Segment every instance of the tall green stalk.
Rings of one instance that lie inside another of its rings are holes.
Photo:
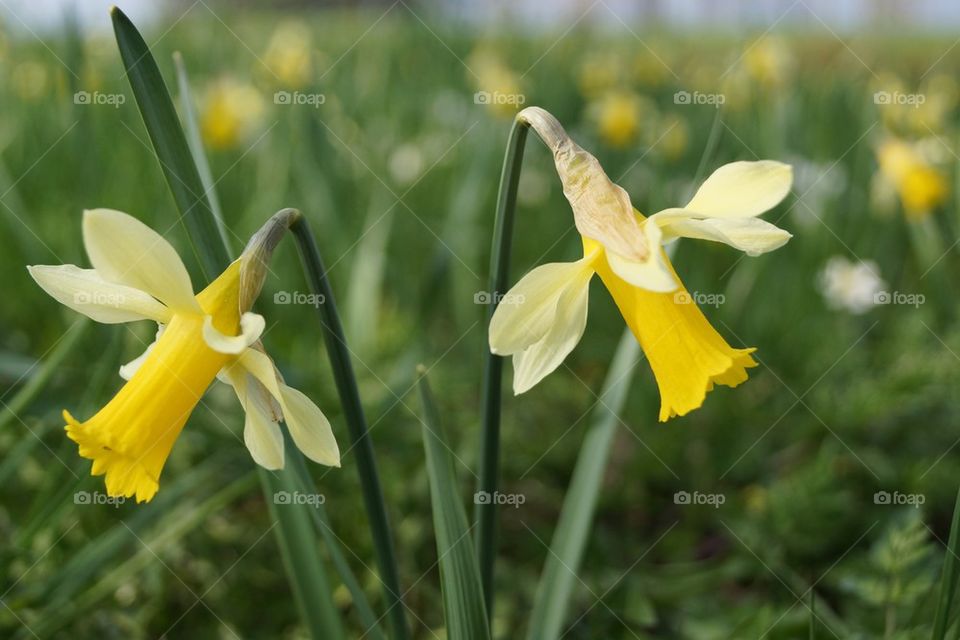
[[[518,186],[525,142],[530,125],[518,118],[513,123],[503,164],[499,187],[490,265],[489,293],[490,297],[485,326],[488,327],[501,295],[508,287],[510,260]],[[477,494],[494,495],[499,485],[500,430],[503,357],[492,354],[488,348],[484,350],[481,395],[481,433],[479,478],[477,486]],[[492,620],[494,566],[497,536],[497,506],[495,500],[476,500],[475,517],[477,525],[477,550],[482,585],[488,615]]]
[[[356,456],[364,502],[371,527],[376,557],[382,583],[387,614],[395,639],[407,638],[408,634],[401,596],[395,552],[372,443],[352,367],[351,357],[322,259],[306,219],[299,215],[291,224],[290,229],[296,239],[304,271],[313,294],[320,294],[322,302],[318,307],[324,339],[351,439],[351,450]]]

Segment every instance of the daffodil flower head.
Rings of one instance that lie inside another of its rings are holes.
[[[249,250],[195,296],[188,271],[172,246],[163,237],[133,217],[115,210],[97,209],[83,212],[83,240],[93,268],[87,270],[73,265],[31,266],[27,269],[41,288],[61,303],[97,321],[112,324],[148,319],[159,323],[157,338],[140,357],[119,369],[126,382],[110,402],[89,419],[80,422],[65,410],[66,434],[78,444],[80,455],[93,461],[92,475],[104,475],[109,496],[135,497],[138,502],[150,501],[158,490],[162,469],[187,420],[215,378],[232,385],[245,411],[244,440],[255,462],[270,470],[284,467],[283,437],[277,422],[284,421],[296,446],[317,463],[339,466],[339,453],[330,425],[320,410],[302,393],[286,385],[259,341],[265,326],[264,317],[248,311],[263,281],[263,256]]]
[[[668,209],[646,218],[632,207],[628,194],[608,178],[596,158],[572,141],[555,118],[541,108],[528,107],[517,116],[532,127],[551,150],[564,192],[573,210],[575,225],[583,240],[583,258],[575,262],[546,264],[529,271],[503,298],[490,321],[489,338],[492,353],[513,356],[515,394],[524,393],[558,367],[581,339],[586,325],[589,282],[597,273],[650,361],[661,395],[660,421],[697,409],[716,383],[733,387],[747,379],[746,369],[756,365],[748,349],[732,349],[711,325],[680,281],[661,245],[680,237],[719,241],[755,256],[782,246],[791,236],[787,232],[756,217],[785,198],[793,180],[790,166],[774,161],[738,162],[725,165],[712,174],[685,207]]]
[[[262,122],[265,112],[264,100],[260,92],[252,84],[229,77],[224,77],[212,82],[203,94],[199,124],[204,143],[210,148],[221,150],[235,148],[251,137]]]
[[[616,148],[625,148],[637,140],[641,130],[641,122],[648,122],[657,119],[656,109],[651,101],[631,92],[619,90],[610,90],[588,105],[588,116],[594,122],[600,137],[606,144]]]
[[[264,66],[288,89],[299,89],[308,83],[312,74],[311,53],[311,41],[309,29],[303,24],[296,22],[286,22],[278,26],[271,37],[268,47],[264,55]]]
[[[931,162],[927,160],[920,144],[907,142],[896,138],[889,138],[882,141],[876,149],[881,178],[894,189],[901,201],[904,211],[910,219],[917,220],[925,218],[936,208],[945,202],[949,194],[948,182],[942,172]]]

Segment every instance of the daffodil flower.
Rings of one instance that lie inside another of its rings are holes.
[[[309,458],[321,464],[339,466],[339,452],[329,423],[318,407],[300,392],[286,385],[259,341],[265,325],[264,317],[247,311],[263,280],[255,285],[255,294],[244,290],[245,256],[235,261],[205,289],[195,296],[187,269],[172,246],[163,237],[133,217],[115,210],[97,209],[83,212],[83,241],[93,269],[67,265],[27,267],[34,280],[57,301],[101,323],[122,323],[148,319],[159,323],[157,340],[139,357],[119,370],[127,381],[109,403],[88,420],[80,422],[65,409],[66,435],[78,444],[80,455],[93,461],[92,475],[104,475],[109,496],[136,497],[137,503],[151,500],[158,490],[162,469],[180,432],[209,385],[217,378],[232,385],[245,411],[244,441],[255,462],[268,469],[280,469],[284,465],[283,437],[277,422],[283,419],[296,446]]]
[[[881,175],[887,184],[892,186],[900,198],[904,210],[910,220],[919,220],[925,218],[932,210],[946,202],[949,195],[949,186],[945,176],[925,158],[921,144],[907,142],[894,138],[885,139],[878,147],[876,152]]]
[[[736,162],[721,167],[708,178],[685,207],[666,209],[647,218],[634,209],[626,192],[607,177],[596,158],[574,143],[551,114],[532,106],[519,114],[541,137],[553,153],[556,167],[583,243],[583,258],[571,263],[549,263],[531,270],[505,295],[495,311],[488,331],[492,353],[513,356],[515,394],[524,393],[558,367],[581,339],[586,325],[589,282],[598,274],[645,353],[655,375],[661,394],[660,421],[684,414],[699,407],[715,383],[734,387],[747,379],[746,369],[757,365],[750,355],[755,349],[733,349],[709,323],[678,278],[661,245],[680,237],[719,241],[754,256],[783,246],[791,234],[756,217],[785,198],[793,180],[790,166],[774,161]]]

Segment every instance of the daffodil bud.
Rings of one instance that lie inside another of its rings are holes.
[[[273,252],[285,233],[301,215],[297,209],[286,208],[273,215],[250,239],[241,255],[239,304],[241,313],[249,310],[259,295],[269,269],[269,263]]]

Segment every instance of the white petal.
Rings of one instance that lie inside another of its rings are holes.
[[[124,380],[130,380],[141,366],[153,349],[164,331],[166,325],[159,325],[154,341],[148,345],[142,354],[133,360],[120,367],[119,374]]]
[[[315,462],[329,466],[340,467],[340,453],[330,423],[319,408],[305,395],[299,391],[281,383],[280,388],[285,421],[294,442],[304,455]]]
[[[679,288],[679,282],[672,272],[660,246],[662,233],[659,226],[652,219],[644,220],[644,234],[649,243],[648,250],[650,254],[654,259],[643,261],[632,260],[611,251],[606,251],[606,259],[613,272],[628,283],[644,289],[656,292],[670,292]]]
[[[248,349],[239,356],[237,363],[263,384],[266,388],[280,404],[286,424],[295,443],[307,457],[319,463],[339,467],[339,452],[328,421],[319,409],[304,395],[279,381],[272,360],[264,353],[254,349]]]
[[[698,219],[677,217],[664,220],[663,231],[670,237],[683,237],[721,242],[754,256],[777,249],[782,246],[792,237],[790,233],[758,218],[720,218]]]
[[[203,339],[211,349],[223,354],[238,355],[259,340],[265,327],[265,319],[261,315],[246,311],[240,318],[241,335],[233,336],[226,336],[214,327],[211,316],[205,316],[203,327]]]
[[[527,391],[559,366],[578,343],[582,336],[587,322],[589,285],[591,273],[580,276],[577,281],[567,287],[557,302],[556,313],[548,332],[543,338],[519,352],[513,354],[514,378],[513,383],[514,393],[518,395]]]
[[[786,164],[769,160],[751,162],[736,162],[724,165],[715,171],[703,184],[692,199],[684,208],[689,212],[702,217],[752,217],[757,216],[778,204],[789,192],[793,178],[792,167]]]
[[[187,269],[173,247],[159,234],[135,218],[122,212],[106,209],[85,210],[83,220],[83,234],[86,250],[93,266],[105,279],[140,289],[158,299],[173,309],[194,312],[199,311]]]
[[[490,350],[497,355],[509,355],[520,351],[538,341],[548,333],[558,312],[558,302],[568,287],[582,279],[585,273],[593,274],[591,263],[593,255],[572,263],[549,263],[535,268],[518,281],[501,299],[492,317],[489,329]]]
[[[105,281],[95,269],[82,269],[73,265],[39,265],[26,267],[31,276],[44,291],[62,304],[99,322],[108,323],[119,323],[147,319],[162,323],[168,322],[172,314],[165,306],[143,291],[132,287]]]
[[[244,428],[244,441],[254,461],[259,465],[270,470],[276,470],[284,467],[284,446],[283,437],[274,415],[267,394],[258,392],[259,382],[242,367],[234,365],[226,370],[227,377],[234,388],[246,414]]]

